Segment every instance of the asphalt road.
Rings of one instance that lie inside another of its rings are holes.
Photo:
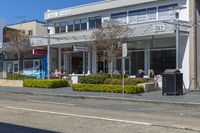
[[[132,102],[108,100],[101,100],[83,99],[69,98],[46,96],[26,95],[22,94],[0,93],[0,133],[55,133],[59,132],[70,133],[200,133],[200,107],[196,106],[182,105],[178,106],[176,105],[153,103]]]

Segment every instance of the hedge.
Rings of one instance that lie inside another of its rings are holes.
[[[41,88],[56,88],[67,87],[68,85],[68,81],[64,80],[54,80],[56,79],[52,80],[48,80],[36,79],[29,80],[31,79],[26,79],[25,81],[24,79],[23,86],[26,87]]]
[[[121,75],[119,74],[111,74],[113,75],[109,74],[98,74],[94,75],[91,75],[83,77],[80,79],[80,83],[87,84],[104,84],[105,80],[109,78],[120,79],[121,79]],[[125,77],[128,77],[128,75],[125,75]]]
[[[36,77],[23,75],[21,74],[8,74],[7,77],[8,80],[19,80],[32,79],[36,79]]]
[[[122,93],[122,86],[120,85],[114,85],[98,84],[74,84],[73,86],[72,84],[72,89],[75,91],[84,91],[99,92],[115,93]],[[133,94],[144,93],[144,87],[142,86],[129,85],[125,85],[125,93],[128,94]]]
[[[138,78],[125,78],[124,83],[125,81],[125,85],[136,85],[142,83],[146,83],[150,81],[150,79]],[[122,79],[107,78],[104,82],[104,84],[121,85],[122,83]]]

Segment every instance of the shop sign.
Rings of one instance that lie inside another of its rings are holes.
[[[165,25],[157,25],[153,26],[153,31],[156,33],[160,32],[164,32],[165,30]]]
[[[62,50],[60,51],[65,52],[70,52],[74,50],[71,48],[62,48]]]
[[[73,47],[73,51],[78,52],[88,52],[89,50],[89,48],[87,47],[74,46]]]
[[[47,50],[41,49],[33,49],[33,54],[37,55],[37,54],[41,55],[39,54],[43,55],[41,54],[47,54]]]
[[[52,19],[53,18],[66,16],[71,15],[72,11],[71,13],[71,9],[67,9],[69,10],[63,10],[55,12],[52,12],[50,11],[45,14],[45,19]]]

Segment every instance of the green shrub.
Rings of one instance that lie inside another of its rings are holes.
[[[72,89],[75,91],[84,91],[99,92],[117,93],[122,93],[122,86],[120,85],[113,85],[97,84],[74,84],[73,86],[72,84]],[[127,94],[131,94],[144,93],[144,87],[142,86],[129,85],[125,85],[125,93]]]
[[[113,75],[109,74],[98,74],[94,75],[91,75],[83,77],[80,79],[80,83],[87,84],[104,84],[105,80],[109,78],[120,79],[121,79],[121,75],[119,74],[111,74]],[[125,77],[128,77],[128,75],[125,75]]]
[[[125,85],[136,85],[142,83],[146,83],[150,81],[149,79],[137,78],[125,78],[124,83],[125,81]],[[121,85],[122,83],[122,79],[108,78],[104,81],[104,84]]]
[[[25,81],[24,79],[23,86],[26,87],[41,88],[56,88],[67,87],[68,85],[68,81],[64,80],[59,80],[53,79],[55,80],[49,80],[35,79],[29,80],[31,79],[26,79]]]
[[[32,79],[36,79],[36,77],[23,75],[21,74],[8,74],[7,77],[8,80],[19,80]]]
[[[87,84],[103,84],[106,78],[109,78],[109,75],[105,74],[98,74],[96,75],[91,75],[83,77],[80,79],[80,83]]]

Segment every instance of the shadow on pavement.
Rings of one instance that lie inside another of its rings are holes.
[[[28,127],[17,125],[4,123],[0,122],[0,133],[57,133],[59,132],[49,131],[47,130],[39,129]]]

